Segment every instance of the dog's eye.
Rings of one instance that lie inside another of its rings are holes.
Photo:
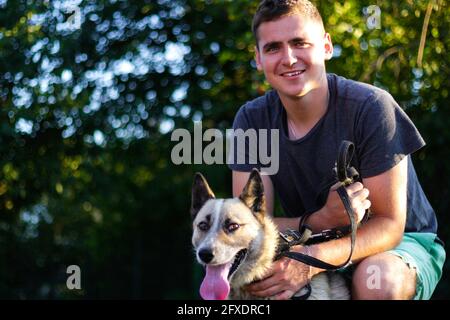
[[[240,226],[240,225],[236,223],[232,223],[227,226],[227,231],[229,232],[233,232],[239,228]]]
[[[198,228],[202,231],[207,231],[209,229],[209,225],[205,222],[201,222],[198,224]]]

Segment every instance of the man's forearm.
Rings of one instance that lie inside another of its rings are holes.
[[[300,218],[296,217],[297,218],[291,218],[279,217],[277,218],[273,218],[274,221],[277,227],[280,231],[284,231],[288,229],[298,230],[298,229]]]
[[[375,216],[358,229],[356,239],[352,262],[357,262],[369,256],[389,250],[395,247],[402,239],[404,226],[400,223],[388,218]],[[351,244],[349,235],[343,238],[326,242],[311,246],[311,255],[319,259],[335,265],[345,262],[350,252]],[[320,270],[315,270],[314,274]],[[299,251],[303,251],[301,247]]]
[[[329,220],[324,217],[325,215],[322,209],[314,213],[307,219],[306,224],[312,229],[313,233],[317,233],[323,231],[321,230],[329,229],[337,227],[336,225],[331,225]],[[298,230],[300,219],[299,217],[294,218],[278,217],[273,219],[279,230],[283,231],[289,229]]]

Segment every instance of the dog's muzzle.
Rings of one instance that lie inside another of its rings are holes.
[[[211,250],[207,249],[201,249],[198,254],[200,260],[206,264],[210,263],[213,260],[214,256],[214,255]]]
[[[239,266],[245,258],[247,253],[247,249],[240,250],[235,256],[232,262],[216,265],[207,264],[212,261],[215,255],[208,249],[201,249],[198,254],[201,260],[206,263],[206,274],[200,288],[200,294],[203,299],[208,300],[225,300],[228,296],[230,289],[229,278],[235,273]]]

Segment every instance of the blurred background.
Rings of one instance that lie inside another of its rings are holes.
[[[202,171],[218,197],[231,196],[231,177],[227,165],[173,165],[170,155],[175,143],[171,141],[171,132],[179,127],[193,131],[193,121],[202,121],[203,128],[230,129],[236,110],[245,102],[263,93],[268,87],[255,67],[253,41],[249,26],[258,1],[234,0],[83,1],[79,0],[0,0],[0,299],[101,299],[106,298],[197,299],[202,270],[196,264],[191,246],[190,195],[193,172]],[[345,1],[323,0],[316,3],[334,43],[334,57],[327,65],[328,71],[353,79],[366,82],[388,90],[416,124],[428,144],[413,157],[423,187],[438,215],[440,237],[450,244],[450,165],[446,164],[450,156],[450,54],[450,8],[447,2],[438,0],[416,1]],[[78,265],[81,270],[81,290],[69,290],[66,285],[69,265]],[[449,262],[433,299],[450,299]]]

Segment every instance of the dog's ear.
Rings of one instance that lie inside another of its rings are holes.
[[[196,172],[194,179],[192,187],[192,193],[191,208],[190,210],[192,219],[194,219],[197,214],[207,200],[216,198],[202,174]]]
[[[239,197],[240,200],[244,202],[254,213],[264,213],[266,208],[265,203],[264,186],[259,172],[257,169],[253,169],[250,175],[246,185],[243,190]]]

